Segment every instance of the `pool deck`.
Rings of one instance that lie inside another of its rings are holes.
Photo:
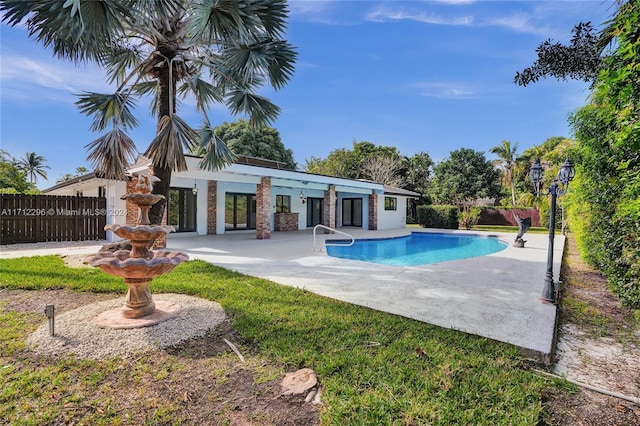
[[[273,232],[270,240],[256,240],[254,232],[207,236],[186,237],[170,235],[167,248],[187,252],[191,259],[199,259],[249,275],[268,279],[281,284],[301,288],[320,295],[386,312],[512,344],[520,348],[525,356],[544,362],[551,362],[554,350],[557,310],[555,305],[544,303],[540,301],[546,269],[548,234],[526,234],[526,248],[511,247],[515,234],[440,230],[435,232],[465,234],[496,235],[510,245],[505,250],[486,256],[419,266],[400,267],[329,257],[322,247],[324,239],[345,238],[339,234],[329,235],[318,233],[315,252],[312,231],[286,232]],[[412,231],[429,232],[429,230],[413,229],[375,231],[340,229],[353,234],[357,238],[378,238],[406,235]],[[557,282],[561,264],[564,236],[555,236],[554,273]]]
[[[167,249],[184,251],[193,259],[198,259],[249,275],[268,279],[281,284],[301,288],[320,295],[386,312],[512,344],[520,348],[524,356],[544,362],[552,362],[555,347],[557,307],[540,301],[546,269],[548,238],[546,234],[525,234],[526,248],[511,247],[515,233],[499,233],[410,229],[379,231],[369,231],[358,229],[340,229],[359,238],[381,238],[408,234],[412,231],[464,234],[495,235],[510,244],[505,250],[486,256],[419,266],[399,267],[329,257],[323,248],[324,239],[344,238],[340,234],[328,235],[318,232],[315,251],[312,230],[293,232],[273,232],[269,240],[256,240],[255,231],[246,231],[206,236],[171,234],[168,239]],[[97,252],[96,246],[62,249],[36,250],[27,251],[22,255],[51,254],[79,254]],[[558,280],[565,238],[557,234],[555,238],[554,267],[555,280]],[[18,256],[22,252],[3,248],[0,252],[0,258]]]

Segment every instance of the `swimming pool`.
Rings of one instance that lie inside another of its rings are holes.
[[[395,266],[412,266],[456,260],[487,255],[500,251],[507,247],[507,243],[501,241],[497,238],[474,235],[458,235],[435,233],[421,233],[415,232],[408,236],[393,238],[356,240],[352,246],[326,246],[327,254],[334,257],[371,262]]]

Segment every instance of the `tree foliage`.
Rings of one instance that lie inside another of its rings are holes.
[[[493,163],[501,168],[502,180],[503,185],[509,187],[511,191],[512,206],[516,205],[515,187],[514,176],[514,171],[516,164],[518,141],[512,144],[511,141],[503,140],[500,145],[497,146],[490,149],[490,152],[497,155],[498,159]]]
[[[27,180],[27,176],[25,171],[19,167],[19,161],[14,158],[6,151],[0,149],[0,193],[28,193],[35,190],[35,185]]]
[[[542,43],[536,50],[538,57],[532,66],[525,69],[521,72],[517,72],[514,78],[515,83],[522,86],[526,86],[531,83],[537,82],[540,78],[551,77],[564,80],[568,79],[577,79],[591,82],[596,78],[603,62],[602,55],[603,49],[602,40],[597,34],[591,22],[577,24],[572,31],[572,38],[570,44],[566,46],[558,42],[554,42],[550,39]]]
[[[363,172],[362,163],[370,157],[387,158],[394,160],[401,159],[401,156],[397,148],[388,146],[379,146],[367,141],[361,141],[353,140],[352,149],[341,148],[331,151],[326,159],[315,157],[305,161],[303,168],[307,172],[339,177],[354,179],[369,179]]]
[[[34,152],[27,152],[24,157],[17,161],[17,166],[24,171],[29,178],[30,183],[37,183],[38,176],[47,179],[47,174],[46,170],[50,168],[50,167],[44,164],[47,160],[43,156],[39,155]]]
[[[136,101],[150,95],[153,113],[157,116],[157,133],[144,154],[153,160],[153,172],[160,180],[153,191],[168,197],[172,171],[185,170],[184,154],[198,144],[206,150],[200,166],[213,171],[233,161],[233,156],[221,139],[215,137],[208,112],[213,104],[224,104],[233,115],[246,114],[254,125],[261,126],[273,121],[279,113],[279,108],[257,92],[266,85],[280,90],[293,75],[296,52],[283,38],[288,13],[286,0],[239,0],[235,1],[181,0],[152,1],[144,0],[1,0],[2,21],[11,25],[24,25],[31,36],[53,51],[60,58],[78,62],[92,62],[105,69],[107,81],[116,86],[114,93],[84,92],[76,103],[82,112],[93,117],[92,130],[108,132],[89,144],[89,158],[98,172],[110,177],[123,178],[126,166],[137,156],[137,148],[126,132],[137,125],[133,111]],[[205,119],[198,132],[176,114],[180,100],[188,97],[195,99],[196,109]],[[153,224],[160,223],[164,208],[164,203],[157,203],[151,209],[150,218]]]
[[[404,183],[404,178],[400,174],[402,167],[402,162],[400,158],[396,157],[390,157],[379,154],[376,154],[365,157],[360,163],[360,174],[366,179],[375,182],[397,187],[401,187]]]
[[[467,148],[462,149],[451,152],[449,157],[436,165],[434,169],[434,175],[431,185],[431,193],[435,202],[439,204],[455,204],[461,211],[469,208],[479,199],[497,197],[500,193],[500,172],[496,170],[491,162],[486,159],[484,154]]]
[[[370,142],[353,140],[353,149],[341,148],[331,151],[327,158],[312,157],[305,161],[303,169],[308,172],[353,179],[365,179],[410,190],[422,194],[418,200],[409,200],[408,209],[409,218],[417,219],[417,206],[430,203],[429,188],[432,170],[434,163],[429,154],[425,152],[420,152],[409,157],[401,155],[397,148],[388,146],[378,146]]]
[[[226,122],[221,125],[214,128],[217,137],[224,141],[229,148],[234,154],[267,159],[284,163],[288,169],[295,170],[296,166],[293,156],[293,151],[286,148],[282,141],[278,130],[267,126],[257,127],[251,125],[247,120],[239,119],[238,121],[230,123]],[[204,149],[199,148],[194,152],[199,155],[204,154]]]
[[[635,2],[629,2],[621,8],[613,27],[617,38],[617,49],[606,59],[596,82],[590,104],[577,111],[570,120],[576,136],[579,158],[576,178],[571,192],[570,219],[584,257],[604,272],[612,289],[629,306],[640,307],[640,87],[640,6]]]

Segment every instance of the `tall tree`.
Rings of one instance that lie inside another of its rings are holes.
[[[365,157],[360,163],[360,173],[363,178],[375,182],[397,187],[401,187],[404,186],[404,180],[400,173],[402,169],[402,162],[400,158],[385,156],[381,154],[375,154]]]
[[[282,141],[278,130],[267,126],[256,127],[251,125],[247,120],[239,119],[238,121],[230,123],[226,122],[214,128],[215,133],[218,138],[224,141],[229,148],[234,154],[267,159],[284,163],[288,169],[295,170],[296,166],[293,156],[292,150],[286,148]],[[204,149],[198,148],[195,154],[204,154]]]
[[[431,186],[431,192],[435,201],[441,204],[456,204],[460,210],[467,210],[479,199],[496,197],[500,194],[499,172],[486,158],[483,153],[466,148],[450,152],[450,157],[437,164],[434,169],[434,175]]]
[[[25,156],[18,161],[18,167],[22,169],[27,175],[31,183],[37,183],[38,176],[47,179],[47,174],[46,169],[50,169],[50,167],[43,164],[47,161],[42,155],[38,155],[34,152],[27,152]]]
[[[401,156],[396,147],[386,146],[379,146],[367,141],[360,141],[354,140],[352,149],[341,148],[331,151],[326,159],[322,159],[317,157],[313,157],[305,162],[303,169],[308,172],[353,179],[369,179],[362,172],[362,162],[369,157],[378,156],[396,159],[401,159]]]
[[[93,117],[92,131],[111,130],[88,145],[90,160],[97,171],[111,177],[123,177],[125,168],[137,154],[136,146],[125,132],[138,124],[132,110],[137,100],[144,95],[152,95],[152,109],[157,117],[157,132],[144,154],[152,160],[154,174],[161,180],[154,188],[154,192],[168,197],[172,171],[186,170],[184,154],[197,145],[206,148],[201,167],[214,170],[232,162],[234,157],[222,140],[216,137],[207,113],[212,104],[223,103],[234,114],[248,114],[253,124],[259,126],[274,121],[280,109],[267,99],[257,94],[258,89],[268,84],[277,90],[283,87],[292,76],[296,54],[293,47],[283,39],[288,11],[286,0],[169,0],[159,1],[137,0],[1,0],[2,21],[12,25],[24,24],[30,34],[61,58],[76,61],[94,62],[105,69],[108,82],[117,84],[115,92],[108,94],[88,92],[81,94],[77,103],[82,112]],[[196,131],[177,115],[178,99],[193,95],[197,109],[204,117],[204,124]],[[165,205],[159,202],[151,209],[150,218],[153,224],[160,223]]]
[[[0,150],[0,193],[24,193],[34,189],[33,183],[27,182],[26,173],[17,166],[17,163],[13,157],[6,151]]]
[[[511,194],[512,206],[516,205],[515,187],[514,178],[514,170],[517,153],[518,142],[512,144],[511,141],[503,140],[500,145],[497,146],[490,149],[490,152],[497,155],[498,159],[495,164],[502,168],[502,174],[504,182],[511,188]]]

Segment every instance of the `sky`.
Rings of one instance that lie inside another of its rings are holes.
[[[484,152],[489,160],[496,157],[488,151],[505,140],[518,143],[518,153],[555,136],[571,137],[568,115],[588,102],[588,83],[547,79],[523,88],[513,83],[514,73],[534,64],[537,46],[546,39],[567,43],[574,24],[590,21],[598,28],[613,14],[614,1],[485,1],[463,0],[420,1],[348,1],[294,0],[289,3],[290,12],[286,39],[297,48],[298,56],[293,79],[278,92],[266,87],[262,93],[283,109],[272,126],[278,130],[285,146],[292,149],[300,169],[311,156],[325,158],[332,150],[352,147],[354,141],[365,141],[384,146],[395,146],[405,157],[425,151],[437,162],[446,159],[450,152],[465,147]],[[18,159],[30,151],[45,156],[49,180],[39,179],[37,186],[42,189],[53,186],[60,177],[82,166],[91,169],[85,146],[101,135],[90,131],[91,119],[78,112],[75,95],[84,91],[112,93],[101,69],[62,61],[31,38],[23,27],[0,26],[0,147]],[[154,136],[156,124],[150,112],[148,99],[139,101],[136,113],[141,125],[130,134],[142,154]],[[184,102],[177,113],[195,128],[202,123],[191,101]],[[235,120],[223,106],[215,106],[209,113],[213,125]]]

